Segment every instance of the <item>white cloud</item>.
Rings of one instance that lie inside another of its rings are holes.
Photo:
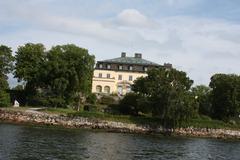
[[[149,27],[153,26],[153,22],[150,21],[145,15],[141,14],[138,10],[134,9],[126,9],[124,10],[120,13],[118,14],[116,19],[115,19],[119,26],[120,25],[124,26],[140,28]]]
[[[124,9],[116,15],[106,19],[97,20],[87,19],[80,17],[75,17],[63,16],[42,12],[41,8],[37,9],[33,9],[28,7],[19,8],[13,11],[9,14],[8,21],[14,24],[15,20],[27,23],[27,27],[8,34],[1,35],[0,39],[1,43],[12,45],[21,45],[25,42],[40,42],[45,44],[50,47],[52,45],[67,43],[74,43],[80,46],[88,48],[90,52],[96,54],[97,60],[101,59],[117,57],[121,51],[134,52],[142,52],[144,58],[160,63],[171,62],[177,68],[188,72],[190,76],[198,84],[202,83],[207,84],[211,75],[216,72],[235,73],[240,73],[239,67],[240,51],[239,41],[240,33],[240,24],[230,22],[216,19],[207,19],[183,16],[163,17],[159,18],[149,17],[145,15],[138,10],[134,9]],[[186,6],[188,1],[172,0],[169,4],[184,2]],[[1,19],[0,24],[4,24],[4,19]],[[9,12],[5,11],[6,16]]]

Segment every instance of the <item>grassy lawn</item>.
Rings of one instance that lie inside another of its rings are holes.
[[[16,111],[25,111],[29,109],[30,108],[32,107],[6,107],[2,109],[5,109],[3,110]],[[1,109],[1,108],[0,107],[0,109]]]
[[[227,123],[219,120],[207,119],[197,118],[199,119],[193,119],[188,122],[184,124],[183,123],[183,127],[192,126],[198,128],[222,128],[227,129],[225,128],[234,129],[238,129],[239,131],[240,127],[240,123],[234,124]]]
[[[43,110],[43,112],[51,114],[59,114],[66,115],[77,112],[71,108],[45,108],[47,109]]]

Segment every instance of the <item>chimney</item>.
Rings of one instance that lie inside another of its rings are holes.
[[[172,64],[170,63],[164,63],[164,67],[167,68],[171,69],[172,68]]]
[[[140,58],[141,59],[142,58],[142,54],[140,53],[135,53],[135,58]]]
[[[121,57],[126,57],[126,52],[122,52],[121,55]]]

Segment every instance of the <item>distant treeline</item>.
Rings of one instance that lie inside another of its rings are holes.
[[[15,56],[12,56],[12,51],[10,47],[3,45],[0,46],[0,107],[10,106],[10,94],[13,102],[13,100],[18,99],[22,105],[53,107],[72,107],[78,110],[84,103],[87,100],[93,104],[97,97],[91,93],[91,86],[95,60],[94,56],[89,54],[87,50],[79,47],[73,44],[61,45],[54,46],[50,50],[46,50],[43,44],[38,44],[28,43],[18,47]],[[212,76],[209,86],[200,85],[192,87],[194,81],[190,79],[185,72],[174,69],[168,69],[161,68],[148,70],[148,76],[139,78],[135,80],[132,86],[132,93],[127,94],[120,102],[117,108],[121,114],[128,114],[136,116],[148,116],[157,117],[163,120],[163,125],[172,127],[179,126],[184,122],[194,117],[201,115],[205,115],[213,118],[227,121],[239,119],[240,109],[240,76],[233,74],[216,74]],[[7,74],[12,73],[23,85],[18,86],[10,90],[7,82]]]

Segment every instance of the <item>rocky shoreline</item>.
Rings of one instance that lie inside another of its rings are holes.
[[[240,130],[219,129],[199,128],[187,127],[189,128],[179,128],[174,130],[170,129],[165,129],[160,126],[156,127],[152,127],[148,125],[142,125],[131,123],[126,123],[110,121],[96,119],[81,117],[70,117],[62,115],[52,114],[45,113],[36,111],[16,111],[12,110],[0,109],[0,122],[6,122],[36,124],[50,125],[57,126],[61,126],[71,128],[84,128],[99,129],[103,129],[107,131],[121,132],[128,133],[148,133],[165,134],[163,135],[169,134],[185,136],[198,137],[224,138],[233,138],[240,139]]]

